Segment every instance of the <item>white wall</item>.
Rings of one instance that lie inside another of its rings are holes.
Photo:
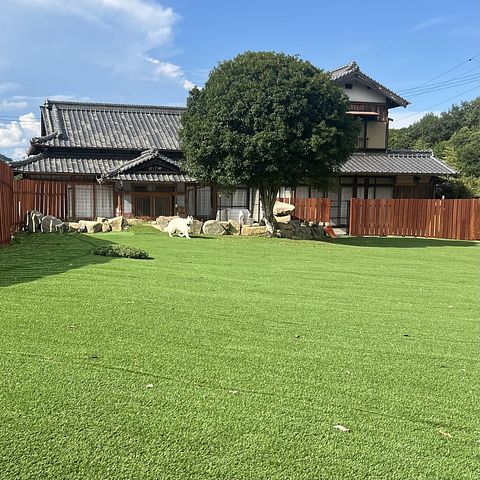
[[[367,86],[357,81],[352,81],[350,82],[345,82],[339,85],[344,89],[344,93],[349,97],[350,101],[357,102],[367,102],[382,103],[386,103],[386,97],[380,93],[372,89],[368,89]],[[345,83],[351,83],[353,88],[351,89],[345,89]]]

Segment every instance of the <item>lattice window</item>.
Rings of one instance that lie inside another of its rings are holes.
[[[100,185],[96,185],[96,216],[105,217],[109,217],[113,216],[113,190],[108,187]]]
[[[94,216],[93,193],[93,189],[94,185],[75,185],[75,213],[76,217],[81,218],[91,218]]]

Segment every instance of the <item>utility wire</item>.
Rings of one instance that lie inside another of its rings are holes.
[[[472,61],[476,61],[476,57],[480,56],[480,52],[470,58],[449,69],[430,79],[417,86],[418,87],[424,86],[448,73],[465,64]],[[410,89],[407,89],[403,91],[406,91]],[[399,93],[402,92],[401,90]]]
[[[430,106],[423,110],[416,112],[404,117],[398,119],[398,121],[402,121],[406,119],[410,118],[424,112],[430,111],[430,109],[447,102],[451,100],[461,96],[474,90],[478,89],[477,85],[475,87],[465,91],[459,94],[449,98],[443,101]]]

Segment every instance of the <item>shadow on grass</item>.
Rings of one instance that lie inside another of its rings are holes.
[[[92,254],[93,249],[115,243],[98,238],[76,233],[74,234],[37,234],[21,235],[15,239],[12,245],[0,248],[0,288],[16,284],[33,281],[41,278],[62,273],[88,265],[108,263],[114,258]]]
[[[455,240],[441,239],[423,238],[401,237],[345,237],[329,241],[332,243],[350,246],[384,248],[415,248],[438,247],[474,247],[478,245],[478,242],[471,241]]]

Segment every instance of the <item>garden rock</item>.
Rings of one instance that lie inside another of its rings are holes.
[[[112,227],[112,231],[117,232],[122,231],[123,227],[124,227],[128,224],[127,223],[123,216],[117,216],[119,217],[115,217],[108,219],[108,224]],[[100,228],[101,230],[101,225]]]
[[[165,231],[166,228],[171,220],[179,217],[173,216],[159,216],[158,218],[157,216],[155,223],[159,226],[159,230],[164,231]]]
[[[68,231],[72,233],[80,232],[79,231],[81,227],[81,224],[76,222],[70,222],[68,225]]]
[[[199,220],[195,219],[194,219],[190,228],[190,233],[193,235],[198,235],[202,233],[202,230],[203,222]]]
[[[289,223],[291,220],[291,215],[286,215],[282,216],[274,216],[277,223]]]
[[[79,224],[78,233],[87,233],[87,229],[86,225],[82,224]]]
[[[265,236],[267,231],[267,230],[266,226],[243,226],[241,231],[241,235],[244,236]]]
[[[97,216],[96,221],[100,223],[107,222],[108,222],[108,218],[102,217],[98,217]]]
[[[102,231],[102,224],[101,222],[81,220],[79,223],[87,228],[87,233],[97,233]],[[120,230],[118,231],[121,231],[121,227]],[[118,217],[121,218],[123,217]],[[112,228],[113,230],[113,225]]]
[[[312,234],[311,229],[308,225],[302,225],[295,228],[295,236],[294,238],[301,240],[307,240],[312,238]]]
[[[108,232],[112,231],[112,227],[109,223],[105,222],[103,222],[102,225],[102,232]]]
[[[228,235],[230,226],[229,222],[222,222],[214,220],[207,220],[203,225],[203,233],[207,235]]]
[[[295,207],[295,206],[284,202],[276,201],[274,205],[273,212],[274,215],[277,216],[289,215],[290,214],[294,211]]]
[[[55,217],[50,215],[49,215],[42,217],[41,226],[41,231],[45,233],[51,233],[56,231],[56,225],[57,225],[64,222]]]
[[[30,211],[28,211],[26,217],[26,223],[27,229],[31,232],[36,232],[40,230],[41,228],[41,222],[44,216],[41,212],[34,210]]]
[[[241,233],[241,224],[234,220],[229,220],[229,233],[232,235],[240,235]]]
[[[69,231],[69,227],[68,223],[62,222],[59,223],[54,225],[55,231],[57,233],[65,233]]]

